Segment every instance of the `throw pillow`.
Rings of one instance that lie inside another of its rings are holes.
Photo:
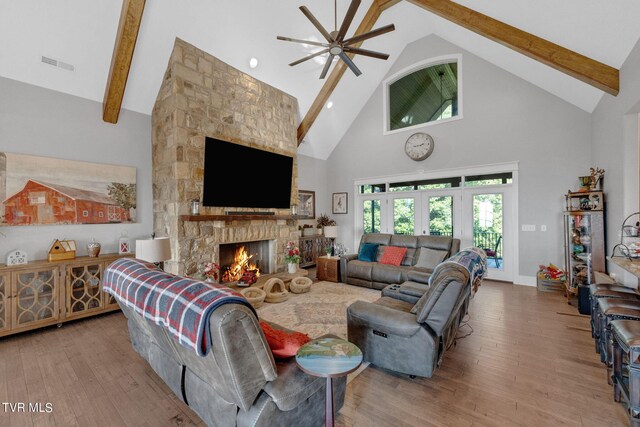
[[[444,260],[448,252],[444,250],[439,250],[423,247],[421,247],[419,253],[418,258],[416,262],[415,267],[420,267],[429,269],[433,270],[436,266]]]
[[[375,262],[378,250],[379,245],[371,243],[363,243],[358,254],[358,260],[363,261],[371,262]]]
[[[268,344],[275,358],[286,358],[295,356],[300,347],[310,341],[310,337],[308,335],[293,331],[290,332],[283,330],[273,328],[268,322],[259,321],[260,325],[262,329]]]
[[[400,266],[401,263],[407,251],[407,247],[386,246],[382,255],[379,262],[382,264],[387,264],[396,266]]]

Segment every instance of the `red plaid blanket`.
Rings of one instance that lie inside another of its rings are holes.
[[[116,298],[118,302],[132,309],[137,313],[156,324],[164,327],[184,346],[194,350],[199,356],[206,356],[211,346],[209,319],[212,312],[224,303],[238,303],[249,307],[255,314],[255,310],[243,296],[227,287],[186,278],[166,273],[151,264],[135,259],[122,258],[112,263],[105,271],[103,277],[103,290]]]

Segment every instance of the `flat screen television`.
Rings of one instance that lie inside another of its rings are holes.
[[[213,138],[207,137],[205,143],[203,206],[222,207],[271,208],[290,208],[293,162],[292,157],[245,146]]]

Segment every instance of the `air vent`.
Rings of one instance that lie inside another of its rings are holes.
[[[66,63],[55,59],[43,56],[41,58],[41,62],[50,65],[61,68],[68,71],[74,71],[75,67],[71,64]]]

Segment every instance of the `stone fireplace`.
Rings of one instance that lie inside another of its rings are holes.
[[[192,275],[206,262],[212,261],[222,264],[221,246],[243,242],[258,242],[267,241],[271,251],[268,262],[261,254],[261,260],[271,272],[284,271],[284,248],[289,240],[297,240],[297,221],[281,217],[289,214],[289,210],[267,209],[275,213],[274,217],[224,217],[225,211],[241,211],[250,215],[253,209],[230,207],[203,207],[199,218],[188,218],[191,199],[202,199],[204,164],[204,144],[207,136],[294,157],[291,202],[297,201],[297,102],[295,98],[232,67],[180,39],[176,40],[152,114],[152,138],[154,217],[154,229],[157,235],[171,237],[173,259],[165,264],[165,269],[173,274]]]

